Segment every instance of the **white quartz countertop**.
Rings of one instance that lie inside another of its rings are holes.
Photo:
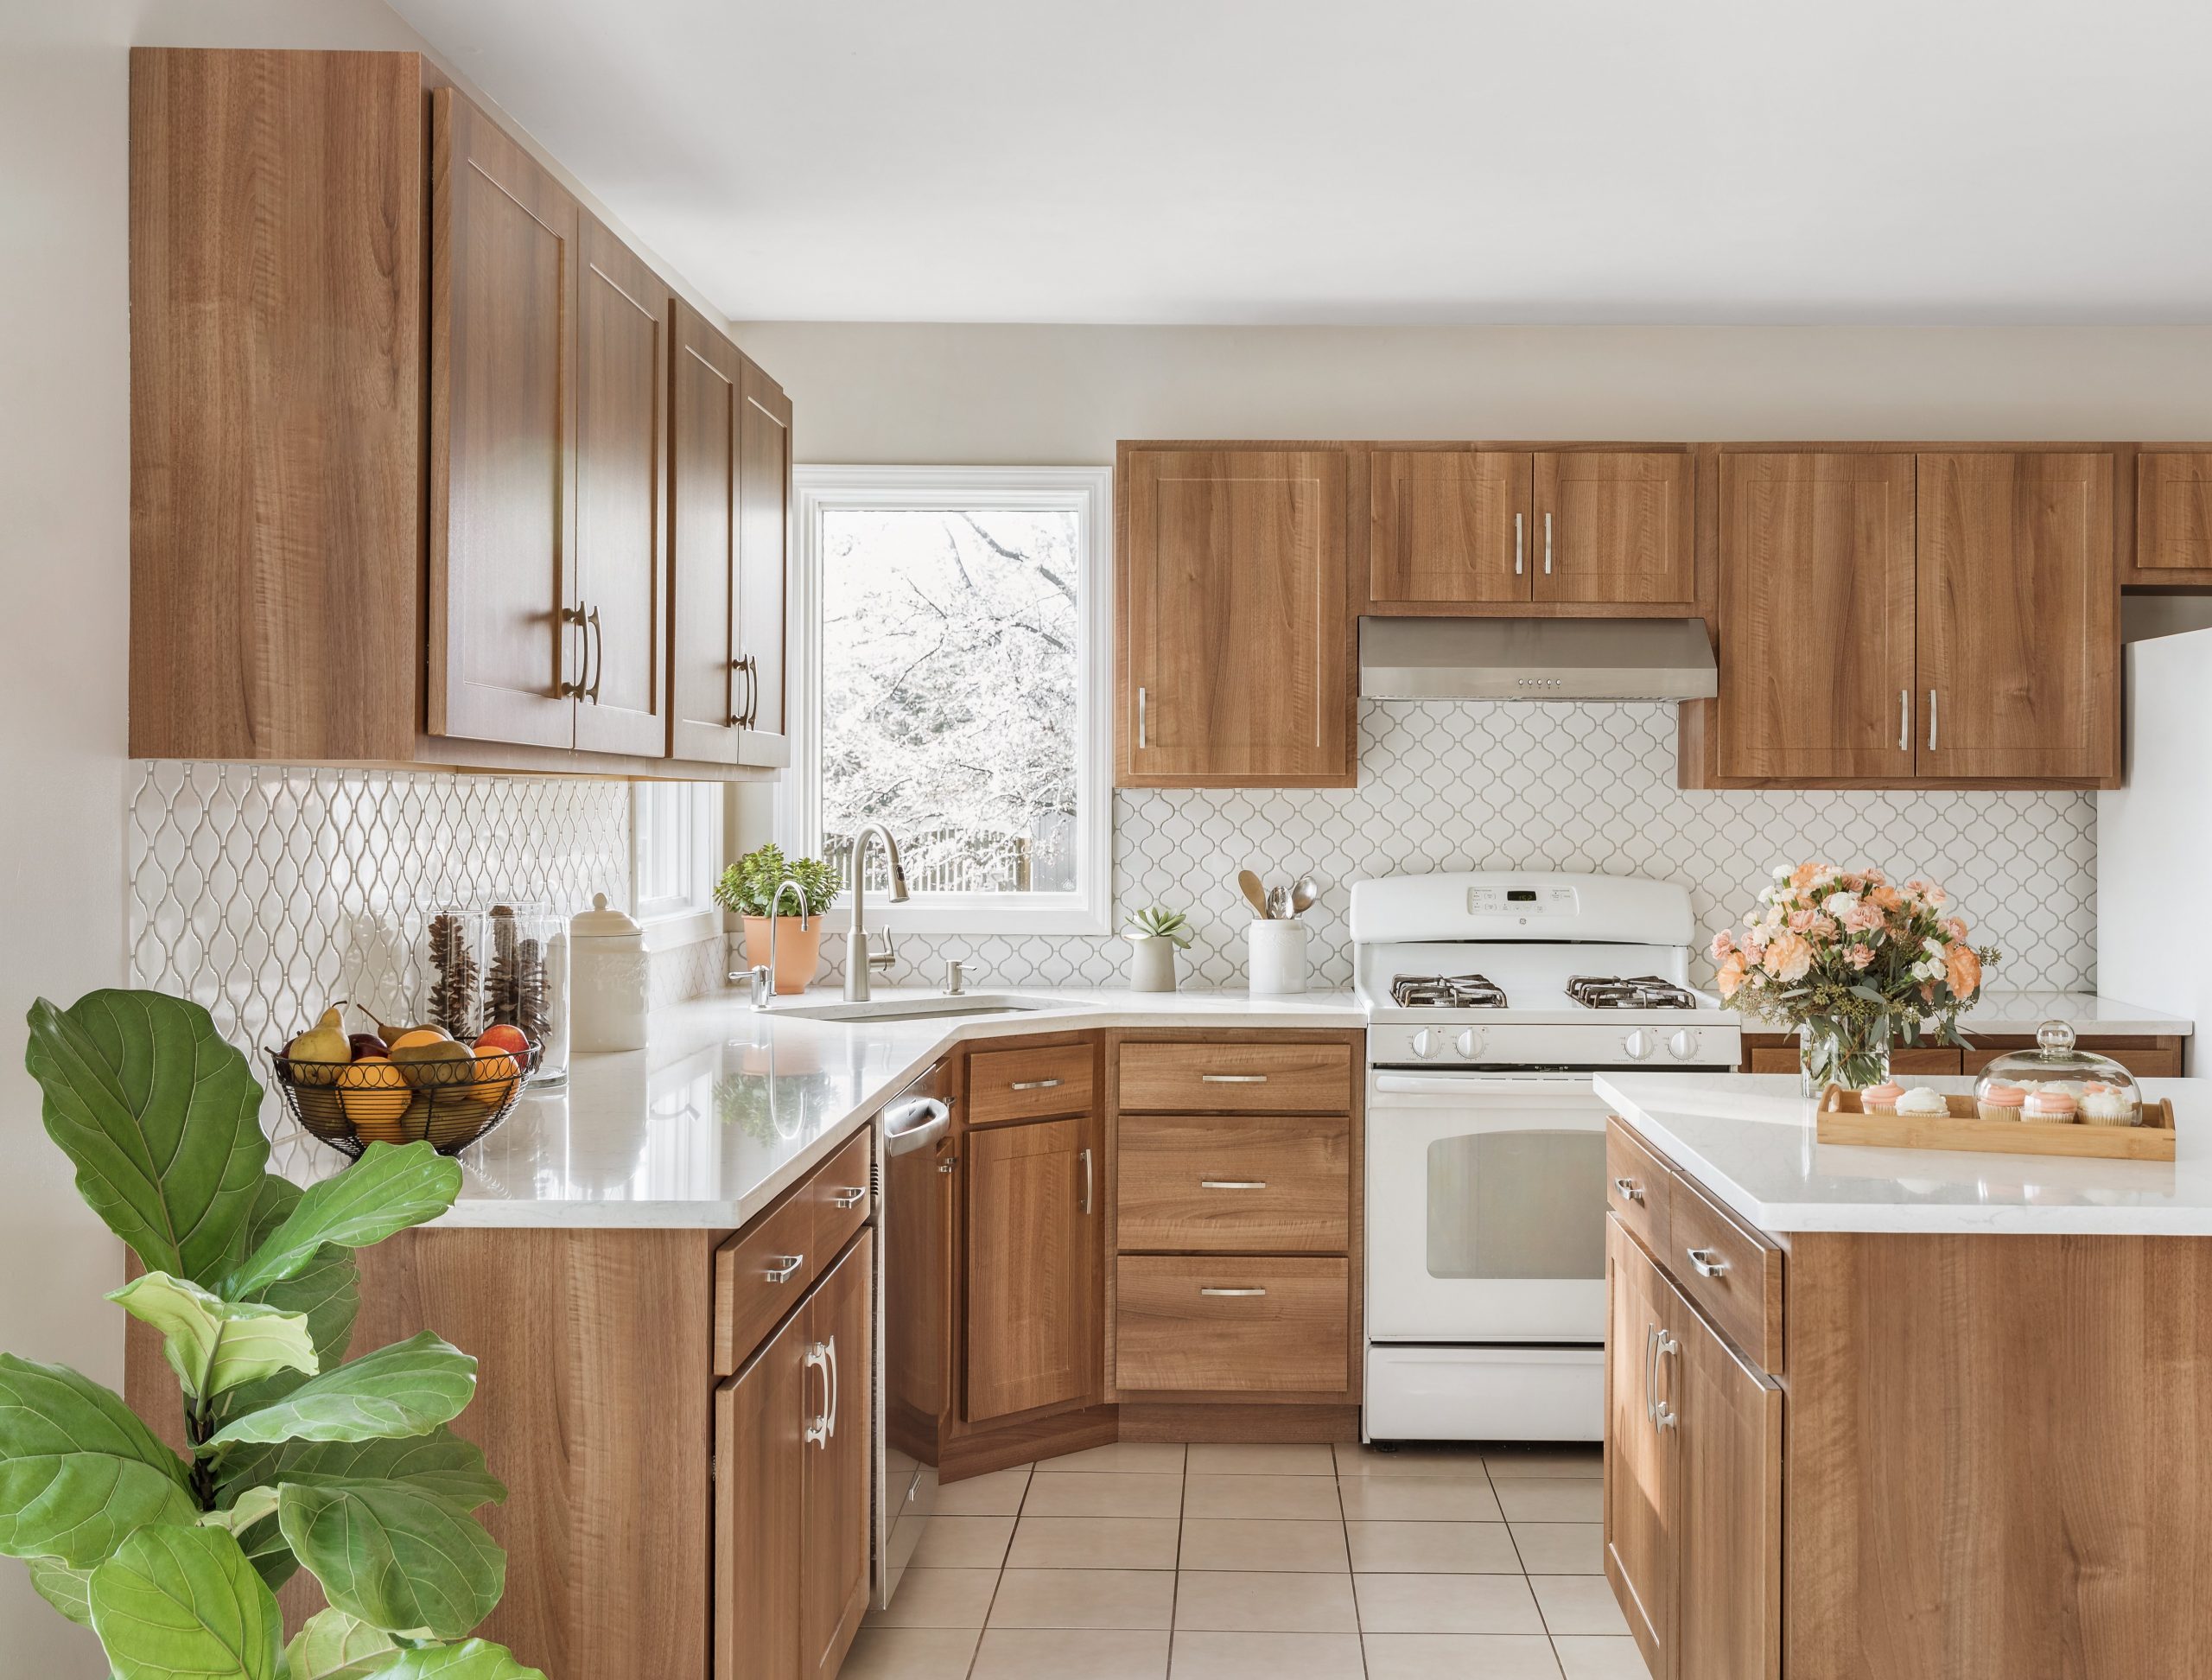
[[[837,991],[824,987],[757,1014],[731,992],[656,1011],[645,1051],[574,1058],[566,1091],[525,1096],[497,1130],[461,1154],[465,1181],[459,1201],[440,1223],[452,1225],[734,1228],[752,1219],[866,1124],[888,1099],[961,1040],[1109,1027],[1322,1028],[1364,1028],[1366,1017],[1349,993],[1256,998],[1230,991],[1155,994],[1039,988],[1013,996],[1052,999],[1056,1007],[1012,1013],[843,1021],[806,1020],[785,1010],[838,1003]],[[300,1135],[279,1142],[273,1164],[302,1183],[332,1174],[347,1163],[329,1147]],[[874,998],[960,1007],[939,993],[877,988]],[[971,1003],[984,1008],[1009,993],[979,990]]]
[[[1769,1232],[1964,1232],[2212,1236],[2212,1079],[2147,1079],[2141,1083],[2145,1096],[2171,1098],[2176,1112],[2177,1161],[2171,1163],[1845,1146],[1816,1142],[1815,1101],[1800,1096],[1795,1075],[1607,1073],[1594,1078],[1597,1095],[1701,1187],[1747,1222]],[[1972,1079],[1949,1077],[1912,1080],[1949,1093],[1971,1091]]]
[[[2032,1036],[2042,1023],[2053,1019],[2068,1022],[2080,1036],[2190,1036],[2193,1032],[2193,1021],[2104,995],[2045,990],[1999,990],[1992,988],[1960,1020],[1965,1034]],[[1746,1017],[1742,1027],[1746,1033],[1770,1034],[1788,1030],[1772,1023]]]

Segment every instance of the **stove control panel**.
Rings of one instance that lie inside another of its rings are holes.
[[[1468,888],[1466,907],[1470,915],[1528,918],[1532,916],[1573,915],[1580,912],[1579,891],[1572,886],[1546,884],[1526,886],[1478,886]]]

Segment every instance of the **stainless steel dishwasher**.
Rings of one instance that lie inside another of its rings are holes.
[[[938,1448],[951,1405],[954,1188],[957,1164],[950,1130],[951,1081],[947,1063],[940,1060],[915,1079],[880,1110],[878,1119],[880,1268],[879,1271],[874,1587],[878,1607],[888,1605],[934,1511],[938,1482]]]

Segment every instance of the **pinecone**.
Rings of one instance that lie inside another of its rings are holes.
[[[477,966],[461,918],[447,913],[435,917],[429,926],[429,961],[438,975],[430,990],[427,1013],[430,1022],[464,1043],[477,1036]]]

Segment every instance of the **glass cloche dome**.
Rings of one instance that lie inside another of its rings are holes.
[[[2038,1028],[2037,1048],[1999,1055],[1984,1070],[1974,1088],[1979,1115],[1984,1119],[2132,1127],[2140,1123],[2143,1106],[2140,1091],[2131,1072],[2116,1060],[2076,1048],[2074,1030],[2063,1021],[2049,1021]]]

